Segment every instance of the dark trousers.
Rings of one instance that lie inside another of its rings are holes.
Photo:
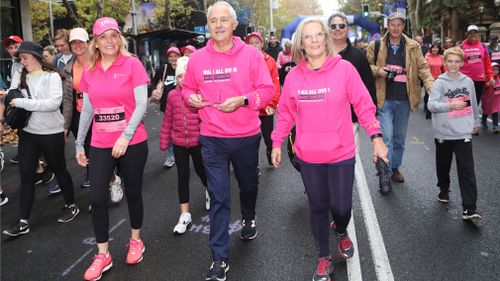
[[[473,81],[475,89],[476,94],[477,104],[479,105],[484,87],[485,82]]]
[[[65,146],[64,133],[60,133],[48,135],[41,135],[33,134],[20,130],[19,138],[18,153],[19,164],[18,166],[21,179],[20,198],[20,219],[29,219],[32,206],[34,201],[35,193],[35,188],[34,184],[36,169],[39,161],[39,157],[43,152],[49,169],[54,172],[63,194],[66,206],[74,203],[74,189],[72,179],[66,167],[66,161],[64,148]]]
[[[450,178],[449,174],[454,153],[456,158],[457,171],[462,199],[462,206],[466,209],[476,209],[477,194],[477,190],[471,141],[459,140],[445,140],[441,143],[435,138],[436,150],[436,169],[438,181],[437,185],[443,193],[449,191],[450,182]]]
[[[352,201],[352,193],[354,177],[354,171],[355,159],[353,158],[338,163],[330,164],[315,164],[304,162],[296,157],[294,160],[300,167],[300,171],[309,201],[310,217],[310,224],[313,235],[316,241],[320,257],[324,257],[330,254],[329,248],[330,224],[329,213],[331,213],[338,233],[345,233],[351,217]]]
[[[270,116],[259,116],[261,123],[261,133],[264,140],[264,142],[266,146],[266,154],[269,160],[271,153],[272,149],[272,145],[271,134],[273,130],[274,122],[274,116],[272,115]]]
[[[182,204],[189,203],[190,192],[189,191],[190,170],[189,159],[191,155],[191,157],[196,173],[205,187],[207,186],[207,180],[203,165],[200,145],[194,147],[190,147],[186,148],[181,146],[173,145],[173,151],[176,165],[177,169],[178,179],[178,189],[179,203]]]
[[[260,134],[251,137],[235,138],[222,138],[203,136],[198,137],[202,145],[201,151],[208,183],[208,190],[211,200],[211,204],[209,212],[210,222],[209,247],[214,261],[229,258],[230,244],[230,239],[228,230],[230,217],[231,206],[230,175],[229,166],[231,162],[240,188],[240,201],[242,218],[246,220],[251,220],[255,218],[255,210],[258,188],[258,177],[257,173],[258,155],[258,149],[261,138]]]
[[[108,241],[109,221],[108,207],[109,193],[109,184],[115,168],[119,164],[121,173],[124,184],[124,191],[127,201],[131,227],[133,229],[138,229],[142,228],[143,216],[142,185],[144,169],[148,153],[147,141],[145,141],[128,147],[125,155],[117,159],[112,157],[111,152],[113,148],[97,148],[91,146],[90,151],[89,174],[92,187],[90,191],[92,211],[92,221],[97,243],[104,243]]]

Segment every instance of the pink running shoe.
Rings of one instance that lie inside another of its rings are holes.
[[[93,281],[101,279],[103,272],[107,271],[108,270],[113,266],[111,254],[110,256],[109,254],[107,258],[105,254],[101,253],[100,253],[99,254],[95,256],[90,267],[87,269],[84,275],[84,279],[88,281]]]
[[[132,265],[137,264],[141,262],[143,258],[143,254],[145,250],[145,247],[143,241],[139,241],[132,239],[130,239],[129,243],[126,245],[130,248],[127,255],[126,264]]]

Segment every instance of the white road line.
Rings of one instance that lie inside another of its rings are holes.
[[[62,276],[65,276],[72,271],[75,266],[77,265],[87,256],[93,251],[93,248],[91,248],[85,253],[75,262],[62,273]],[[122,219],[115,225],[110,229],[109,233],[113,232],[116,228],[126,221],[125,219]]]
[[[377,276],[377,280],[382,281],[394,281],[394,278],[385,246],[373,204],[371,198],[362,164],[359,158],[355,165],[355,177],[362,210],[370,246],[372,256],[375,270]]]
[[[357,246],[357,239],[355,227],[354,217],[352,215],[352,211],[351,214],[351,218],[352,218],[349,224],[347,229],[351,240],[352,241],[355,248],[355,251],[353,257],[347,261],[348,280],[353,281],[362,281],[361,266],[358,252],[359,253]]]

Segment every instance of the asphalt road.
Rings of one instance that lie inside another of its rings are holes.
[[[360,148],[360,159],[375,212],[371,214],[378,222],[379,228],[374,228],[373,223],[363,211],[357,185],[353,198],[353,215],[360,265],[359,269],[340,258],[336,250],[336,240],[333,234],[331,247],[335,262],[335,280],[361,280],[353,277],[358,270],[364,280],[373,281],[377,280],[390,281],[389,277],[381,280],[379,261],[384,259],[372,250],[383,245],[370,234],[368,229],[377,229],[382,238],[392,280],[412,281],[429,280],[500,280],[499,220],[500,206],[497,201],[500,196],[499,134],[483,133],[473,139],[474,153],[479,192],[478,209],[485,218],[477,224],[462,222],[460,199],[455,171],[453,166],[451,203],[447,206],[437,202],[434,151],[431,125],[420,111],[411,116],[402,171],[406,181],[402,184],[395,184],[393,193],[383,197],[378,193],[374,167],[370,162],[371,145],[367,136],[363,133]],[[145,119],[149,134],[150,153],[146,167],[143,194],[145,209],[142,237],[146,246],[143,262],[136,266],[125,266],[126,245],[129,235],[128,211],[125,201],[110,209],[110,250],[114,260],[114,267],[103,276],[103,280],[203,280],[211,262],[208,246],[209,221],[204,206],[204,189],[199,181],[192,175],[191,192],[191,212],[194,222],[185,235],[177,236],[171,232],[178,218],[177,180],[176,167],[166,170],[161,166],[166,155],[158,150],[158,141],[161,115],[152,105]],[[294,170],[288,161],[278,170],[268,167],[263,147],[261,147],[261,174],[257,214],[258,238],[250,242],[239,240],[240,219],[237,184],[233,177],[233,210],[230,228],[232,240],[229,280],[247,281],[264,280],[310,280],[315,269],[317,254],[309,228],[308,207],[300,175]],[[75,185],[76,201],[82,212],[73,222],[66,224],[56,223],[63,203],[62,196],[47,196],[46,186],[37,187],[35,203],[32,212],[30,233],[15,239],[2,235],[1,248],[0,279],[4,281],[31,280],[81,280],[84,272],[96,251],[90,215],[85,211],[89,204],[88,190],[78,187],[84,172],[73,159],[74,147],[68,144],[66,157]],[[7,162],[0,181],[11,201],[1,208],[1,228],[5,229],[18,219],[18,204],[19,176],[16,166]],[[15,154],[16,146],[3,147],[7,160]]]

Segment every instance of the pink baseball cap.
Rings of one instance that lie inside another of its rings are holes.
[[[196,51],[196,48],[195,47],[191,45],[186,45],[188,46],[185,46],[181,48],[181,52],[183,53],[187,50],[191,51],[192,52]]]
[[[173,52],[179,55],[180,55],[180,52],[178,48],[174,46],[170,47],[166,52],[167,57],[169,53]]]
[[[249,43],[249,39],[252,37],[256,37],[257,38],[262,42],[264,42],[264,40],[261,34],[257,32],[253,32],[249,34],[245,37],[245,42],[248,43]]]
[[[121,34],[117,21],[115,19],[107,17],[104,17],[102,18],[97,19],[93,26],[93,37],[98,36],[109,30],[114,30]]]

